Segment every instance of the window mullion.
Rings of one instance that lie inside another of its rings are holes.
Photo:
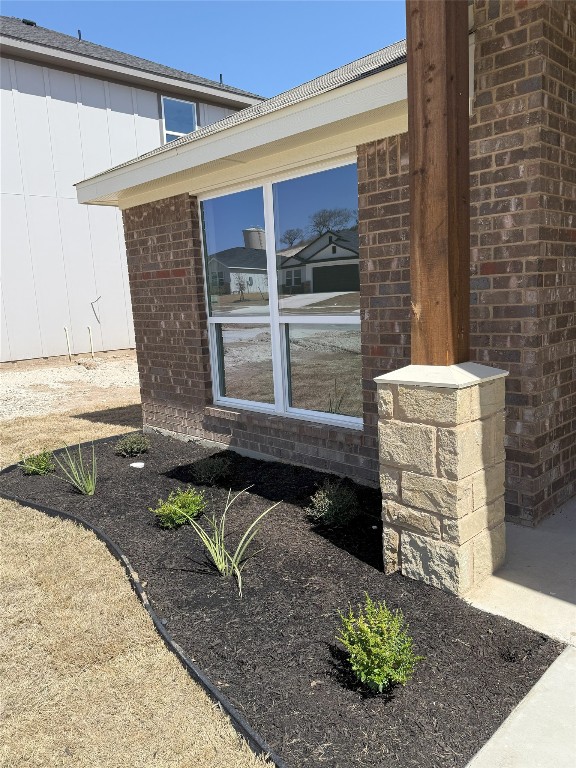
[[[270,312],[270,323],[275,406],[277,412],[284,413],[287,407],[285,391],[285,375],[282,350],[282,335],[279,321],[278,292],[276,270],[276,249],[272,184],[267,183],[263,185],[265,227],[267,262],[269,304]]]

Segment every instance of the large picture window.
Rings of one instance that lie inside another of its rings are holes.
[[[336,424],[361,427],[362,410],[359,296],[359,264],[357,214],[357,166],[348,165],[231,194],[203,200],[201,204],[215,402]]]

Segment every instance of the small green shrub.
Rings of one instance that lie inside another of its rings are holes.
[[[54,471],[55,469],[54,457],[51,451],[45,450],[37,454],[31,455],[26,457],[22,456],[18,465],[22,470],[25,475],[46,475]]]
[[[260,514],[249,526],[240,539],[235,551],[231,553],[226,544],[226,516],[231,506],[247,489],[243,489],[231,499],[231,491],[229,491],[226,505],[223,514],[218,522],[214,514],[207,521],[210,528],[209,532],[193,519],[189,520],[190,524],[198,535],[202,542],[210,559],[220,574],[226,577],[235,576],[238,584],[239,594],[242,598],[242,577],[241,572],[249,556],[246,551],[259,530],[258,524],[264,516],[277,506],[280,502],[273,505]]]
[[[311,497],[309,506],[304,509],[308,517],[314,524],[329,527],[340,527],[345,525],[359,513],[358,499],[353,489],[341,482],[327,479],[319,490]]]
[[[158,504],[156,508],[149,508],[155,514],[158,525],[163,528],[172,529],[189,522],[194,518],[198,517],[203,511],[206,505],[203,494],[190,487],[171,492],[166,500],[159,499]]]
[[[199,460],[192,466],[192,474],[195,482],[199,484],[213,486],[219,483],[225,482],[230,478],[232,466],[232,462],[229,458],[217,456],[211,456]]]
[[[134,457],[148,452],[150,448],[150,441],[146,436],[140,433],[128,435],[120,439],[116,444],[114,450],[114,454],[124,457]]]
[[[65,447],[65,457],[61,460],[56,456],[53,457],[65,476],[61,479],[73,486],[75,490],[83,495],[92,496],[95,492],[97,476],[97,466],[94,445],[92,442],[92,458],[90,464],[85,465],[83,458],[80,443],[78,446],[78,458],[76,459],[69,451],[68,446]]]
[[[385,603],[375,602],[366,594],[364,609],[359,605],[358,616],[354,614],[350,606],[348,615],[340,614],[342,625],[337,639],[342,643],[348,652],[351,669],[358,680],[372,690],[382,692],[396,684],[405,685],[412,676],[416,665],[423,658],[414,654],[412,638],[407,634],[407,629],[402,612],[398,610],[393,612],[388,609]]]

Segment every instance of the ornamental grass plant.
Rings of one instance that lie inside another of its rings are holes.
[[[236,576],[240,597],[242,597],[242,570],[247,560],[256,554],[247,552],[249,546],[259,531],[259,522],[273,509],[281,502],[278,502],[264,511],[250,524],[241,537],[234,551],[228,549],[226,525],[227,514],[230,508],[239,497],[249,489],[244,489],[231,498],[232,492],[229,490],[226,506],[219,520],[214,515],[206,518],[209,527],[208,531],[192,518],[188,521],[199,537],[211,562],[222,576],[227,577]]]
[[[93,496],[95,492],[97,477],[97,464],[95,454],[94,443],[92,443],[92,457],[90,463],[84,463],[82,452],[80,444],[78,446],[78,458],[70,453],[68,446],[65,447],[65,456],[60,460],[55,454],[54,458],[64,475],[61,479],[71,485],[78,493],[88,496]]]

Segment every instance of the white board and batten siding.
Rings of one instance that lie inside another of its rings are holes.
[[[0,60],[1,161],[0,361],[5,361],[67,354],[65,326],[68,330],[73,355],[90,351],[89,325],[92,333],[95,351],[133,348],[134,336],[121,216],[115,208],[78,205],[73,184],[159,146],[163,142],[159,93],[25,62],[4,58]],[[201,103],[198,108],[200,125],[218,121],[232,110]]]

